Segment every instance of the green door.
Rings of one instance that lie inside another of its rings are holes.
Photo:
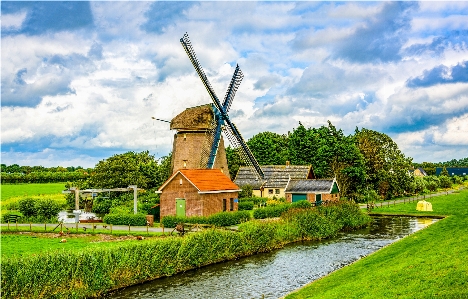
[[[176,216],[181,216],[185,217],[186,215],[186,203],[185,199],[176,199]]]
[[[302,200],[307,200],[307,194],[292,194],[292,202],[296,202]]]
[[[323,194],[316,194],[316,205],[321,205],[322,203],[322,197],[321,195]]]

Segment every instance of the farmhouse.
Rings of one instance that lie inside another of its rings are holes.
[[[276,197],[280,198],[285,196],[285,189],[290,179],[312,179],[316,177],[313,171],[312,166],[290,165],[287,162],[286,165],[274,165],[260,166],[264,174],[264,180],[260,180],[252,168],[248,167],[240,167],[234,181],[238,186],[243,187],[249,185],[253,188],[253,195],[260,197],[267,197],[271,198]]]
[[[235,184],[219,169],[180,169],[173,174],[159,189],[157,193],[160,193],[160,214],[161,218],[168,215],[187,216],[208,216],[212,214],[224,211],[236,211],[238,208],[238,197],[239,187]]]
[[[420,167],[415,169],[414,168],[413,175],[416,177],[422,177],[427,176],[427,174],[423,168]]]
[[[335,179],[314,179],[312,180],[290,180],[285,189],[286,199],[287,202],[294,202],[302,200],[307,200],[312,203],[320,204],[324,201],[338,201],[340,196],[339,193],[339,189],[337,183]]]

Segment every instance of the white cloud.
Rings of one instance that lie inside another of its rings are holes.
[[[26,11],[22,11],[15,14],[2,14],[1,17],[1,26],[2,30],[20,30],[23,23],[26,18],[27,13]]]

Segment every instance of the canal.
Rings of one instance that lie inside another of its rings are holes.
[[[273,252],[255,255],[237,260],[212,265],[183,273],[127,288],[109,295],[110,298],[210,298],[276,298],[281,297],[303,286],[361,258],[383,247],[425,227],[437,221],[437,219],[408,217],[393,217],[379,216],[373,218],[373,224],[367,228],[351,232],[341,233],[335,238],[323,241],[293,243]]]

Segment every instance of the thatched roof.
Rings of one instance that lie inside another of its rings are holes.
[[[285,193],[329,193],[332,191],[333,185],[335,181],[334,179],[315,179],[311,180],[291,180],[288,184],[285,190]]]
[[[211,128],[214,119],[214,115],[213,108],[211,104],[207,104],[205,105],[188,108],[179,114],[171,120],[170,127],[171,130],[206,130]]]
[[[285,188],[290,179],[311,179],[315,177],[311,166],[291,165],[267,165],[265,166],[260,166],[265,176],[265,180],[261,181],[257,176],[253,168],[247,167],[240,167],[238,172],[234,181],[238,186],[242,187],[246,185],[251,185],[255,189],[259,189],[263,186],[265,188]]]

